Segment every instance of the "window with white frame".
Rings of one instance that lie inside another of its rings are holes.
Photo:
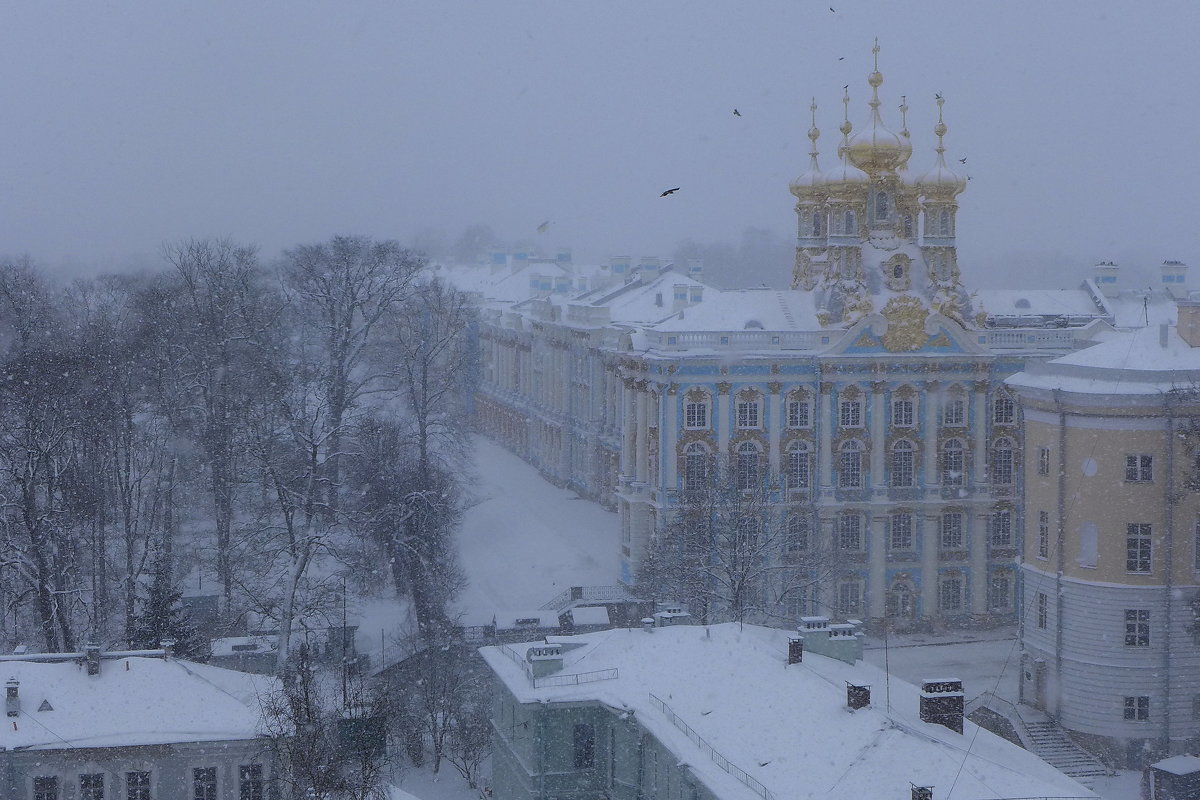
[[[1150,700],[1149,696],[1125,696],[1123,706],[1123,719],[1130,721],[1148,721],[1150,717]]]
[[[963,513],[958,511],[946,511],[939,516],[939,539],[941,549],[949,550],[962,549],[964,545]]]
[[[1047,476],[1050,474],[1050,449],[1045,447],[1038,448],[1038,475]]]
[[[1049,545],[1049,512],[1042,510],[1038,512],[1038,526],[1037,557],[1044,560],[1048,559]]]
[[[965,463],[963,442],[957,438],[947,440],[942,446],[942,458],[941,483],[945,486],[961,486],[965,484]]]
[[[737,427],[741,429],[754,429],[759,427],[760,423],[760,405],[758,399],[744,399],[738,401],[736,406],[737,422]]]
[[[889,549],[896,551],[905,551],[913,549],[915,541],[914,533],[913,514],[905,512],[898,512],[889,516]]]
[[[861,398],[855,397],[843,397],[839,402],[839,425],[844,428],[851,427],[855,428],[862,427],[863,423],[862,418],[862,402]]]
[[[1036,596],[1036,615],[1037,627],[1044,630],[1048,628],[1048,596],[1044,593],[1039,592]]]
[[[998,424],[1008,424],[1010,425],[1015,423],[1015,405],[1012,399],[1004,395],[996,395],[993,404],[993,423]]]
[[[991,611],[1001,611],[1010,610],[1012,603],[1012,575],[1006,571],[999,571],[990,578],[988,590],[988,606]]]
[[[962,395],[955,393],[947,396],[943,402],[942,415],[942,421],[944,425],[956,427],[965,425],[966,412],[965,414],[966,404],[965,399]]]
[[[151,773],[148,771],[129,771],[125,773],[126,783],[127,800],[151,800]]]
[[[192,800],[217,800],[217,771],[215,766],[193,768],[193,787]]]
[[[1150,647],[1150,611],[1146,609],[1125,609],[1124,614],[1124,646],[1129,647]]]
[[[1004,436],[995,441],[992,451],[992,466],[991,479],[994,484],[1001,485],[1011,485],[1014,481],[1014,446],[1012,441]]]
[[[810,543],[810,520],[807,514],[800,512],[794,512],[788,515],[786,522],[785,551],[790,552],[800,552],[808,550]]]
[[[845,580],[838,583],[838,612],[843,616],[853,616],[862,613],[862,582],[855,580]]]
[[[104,800],[104,773],[88,773],[79,775],[79,800]]]
[[[811,450],[807,442],[795,441],[788,445],[786,457],[786,475],[787,489],[801,489],[810,487]]]
[[[838,520],[838,546],[841,551],[859,551],[863,550],[862,525],[862,518],[858,513],[846,512],[839,515]]]
[[[787,427],[792,428],[807,428],[811,426],[811,414],[810,405],[807,399],[803,398],[794,397],[788,400],[786,409],[787,419]]]
[[[33,800],[59,800],[60,796],[59,779],[57,776],[35,776],[33,779]]]
[[[1007,509],[999,509],[992,513],[990,521],[990,539],[992,547],[999,548],[1007,548],[1012,546],[1012,511]]]
[[[702,443],[694,442],[687,446],[685,451],[684,468],[684,489],[689,490],[699,490],[707,484],[710,456],[709,451]]]
[[[1127,454],[1125,458],[1125,482],[1153,482],[1153,456],[1148,454]]]
[[[689,429],[706,429],[708,426],[708,402],[700,400],[690,400],[685,403],[685,427]]]
[[[963,607],[963,582],[960,573],[953,573],[942,577],[939,581],[939,609],[943,612],[954,612],[961,611]]]
[[[1150,573],[1152,564],[1152,526],[1148,523],[1128,523],[1127,528],[1127,548],[1126,571],[1130,573]]]
[[[892,401],[892,425],[895,427],[912,427],[914,424],[914,410],[915,402],[910,398],[898,398]]]
[[[263,769],[261,764],[249,764],[239,766],[239,800],[264,800],[264,786]]]
[[[759,462],[760,450],[755,443],[746,441],[739,445],[736,452],[736,477],[737,487],[742,490],[749,490],[757,487],[759,482]]]
[[[899,488],[910,487],[914,486],[915,476],[915,446],[911,441],[901,439],[894,443],[892,450],[891,476],[891,486]]]
[[[842,445],[840,456],[840,467],[838,476],[840,488],[861,488],[863,484],[863,444],[857,440],[849,440]]]

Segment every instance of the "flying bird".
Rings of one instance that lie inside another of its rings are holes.
[[[959,161],[960,163],[965,164],[967,160],[966,156],[962,158],[960,158]]]
[[[742,115],[740,111],[736,108],[733,109],[733,114],[736,116],[741,117]]]
[[[844,60],[844,57],[840,57],[836,60],[840,61]]]
[[[545,233],[548,229],[551,223],[549,219],[541,224],[537,228],[537,233]]]
[[[935,99],[940,100],[944,99],[943,98],[941,94],[939,93],[935,93]]]
[[[665,197],[679,191],[681,187],[676,187],[663,191],[660,195],[660,197]]]
[[[829,7],[830,12],[835,13],[836,13],[834,8],[833,7]]]

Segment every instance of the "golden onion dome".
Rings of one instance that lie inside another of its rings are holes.
[[[816,144],[820,134],[815,122],[815,112],[817,107],[814,98],[810,107],[812,115],[812,123],[807,135],[811,144],[809,169],[790,183],[789,187],[792,194],[799,198],[809,197],[821,193],[827,179],[819,167],[817,159],[818,152],[816,148]]]
[[[878,87],[883,83],[883,76],[877,69],[868,76],[868,82],[872,88],[871,119],[869,126],[849,140],[847,153],[850,160],[854,165],[873,175],[898,170],[911,156],[911,143],[901,136],[884,127],[879,111]]]
[[[942,118],[942,109],[944,100],[940,94],[936,97],[939,113],[939,119],[934,129],[938,138],[937,155],[935,165],[917,181],[917,185],[922,192],[928,196],[938,196],[949,199],[965,190],[967,181],[965,177],[957,173],[947,166],[944,156],[945,150],[943,142],[943,138],[948,129]]]
[[[848,157],[850,138],[853,127],[848,118],[848,107],[849,101],[848,90],[845,90],[843,99],[844,111],[844,120],[840,127],[843,138],[838,151],[840,158],[840,164],[825,176],[827,190],[831,193],[837,193],[841,190],[856,190],[870,182],[870,178],[866,173],[850,162]]]

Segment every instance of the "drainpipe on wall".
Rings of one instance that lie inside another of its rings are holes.
[[[1173,401],[1169,395],[1163,397],[1167,415],[1166,422],[1166,527],[1164,547],[1164,607],[1165,621],[1163,626],[1164,636],[1163,663],[1162,669],[1164,706],[1162,737],[1163,756],[1170,755],[1171,707],[1171,666],[1173,606],[1172,598],[1173,587],[1175,512],[1178,499],[1175,490],[1175,413]]]
[[[1057,502],[1056,551],[1055,600],[1056,615],[1055,646],[1055,720],[1061,720],[1062,695],[1063,635],[1063,615],[1064,603],[1062,593],[1062,587],[1065,564],[1064,547],[1065,542],[1066,484],[1067,447],[1066,426],[1066,414],[1060,390],[1054,389],[1054,399],[1059,418],[1059,465]]]

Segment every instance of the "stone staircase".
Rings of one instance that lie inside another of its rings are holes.
[[[1051,720],[1038,721],[1024,721],[1024,731],[1031,751],[1063,773],[1073,778],[1089,788],[1094,788],[1095,779],[1109,774],[1109,770],[1094,756],[1076,745],[1058,725]]]

